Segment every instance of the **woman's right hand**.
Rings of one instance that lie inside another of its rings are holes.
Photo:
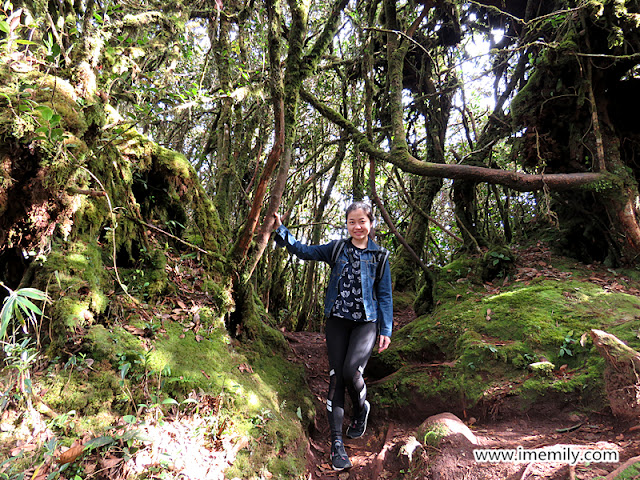
[[[278,228],[278,227],[282,225],[282,219],[280,214],[279,213],[275,213],[273,214],[274,218],[274,224],[273,228],[274,230]]]

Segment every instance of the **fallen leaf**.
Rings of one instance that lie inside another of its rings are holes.
[[[84,445],[74,442],[74,444],[67,450],[59,455],[55,461],[59,464],[65,464],[70,463],[74,461],[83,453],[84,449]]]
[[[126,325],[124,326],[125,330],[126,330],[135,335],[142,336],[144,336],[145,332],[144,329],[139,328],[131,325]]]
[[[100,464],[103,469],[108,469],[112,468],[116,466],[123,461],[123,460],[124,459],[113,456],[112,456],[108,458],[104,458],[100,460]]]
[[[20,454],[22,452],[27,452],[35,450],[38,446],[34,444],[27,444],[19,447],[15,448],[10,452],[10,456],[16,456]]]

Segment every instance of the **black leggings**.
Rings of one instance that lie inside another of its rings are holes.
[[[332,440],[341,439],[344,414],[345,386],[348,391],[353,405],[354,417],[358,415],[363,407],[366,397],[366,387],[363,377],[363,373],[374,346],[377,335],[377,324],[372,322],[357,322],[336,317],[332,317],[327,320],[326,329],[326,340],[330,372],[330,382],[327,400],[327,410]]]

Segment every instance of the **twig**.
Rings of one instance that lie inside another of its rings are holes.
[[[128,219],[129,218],[136,221],[142,225],[155,230],[167,236],[184,244],[205,254],[209,255],[210,252],[201,248],[182,239],[174,235],[151,224],[145,222],[137,218],[128,215]]]
[[[72,194],[85,195],[91,196],[94,197],[101,197],[106,196],[106,192],[93,190],[74,188],[76,187],[72,187],[67,189],[68,192]]]
[[[63,43],[62,39],[57,31],[55,24],[49,12],[47,10],[47,19],[52,30],[54,36],[60,48],[62,54],[64,58],[67,65],[71,65],[71,61],[67,53]]]

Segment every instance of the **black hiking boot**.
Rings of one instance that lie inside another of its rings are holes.
[[[353,419],[353,420],[346,430],[346,437],[353,439],[359,438],[363,436],[366,430],[368,417],[370,410],[370,406],[369,401],[365,400],[363,409],[357,417]]]
[[[332,443],[331,454],[331,460],[332,466],[335,471],[340,471],[352,467],[352,463],[351,463],[345,450],[343,442],[340,440],[336,440]]]

